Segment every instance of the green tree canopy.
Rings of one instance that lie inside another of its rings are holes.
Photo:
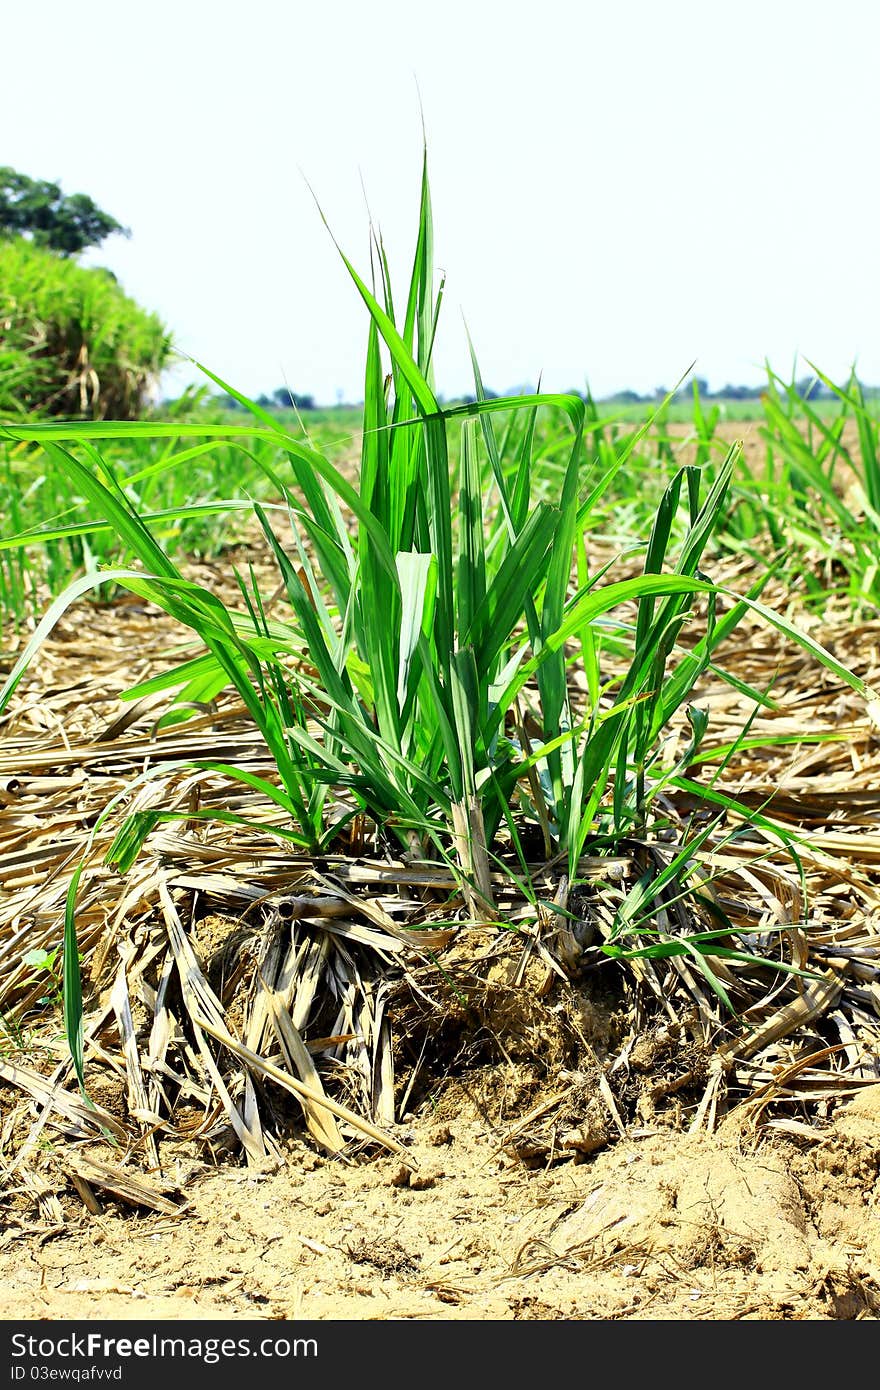
[[[64,195],[57,184],[33,179],[9,167],[0,167],[0,235],[27,237],[38,245],[67,256],[75,256],[87,248],[101,243],[105,238],[114,233],[130,236],[130,231],[97,206],[89,196],[81,193]]]

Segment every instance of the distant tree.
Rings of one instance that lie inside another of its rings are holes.
[[[715,394],[717,398],[731,400],[748,400],[759,399],[765,389],[761,386],[754,386],[736,385],[729,383]]]
[[[609,406],[636,406],[643,398],[639,395],[638,391],[630,391],[614,391],[613,395],[607,396],[602,396],[603,404],[609,404]]]
[[[606,402],[610,404],[623,404],[632,405],[640,403],[647,399],[632,389],[622,389],[605,398]]]
[[[286,387],[279,387],[272,394],[273,404],[282,409],[289,409],[293,407],[299,410],[315,410],[315,400],[312,394],[299,394],[291,391]]]
[[[57,184],[30,178],[8,166],[0,167],[0,235],[25,237],[41,247],[57,252],[66,257],[75,256],[89,247],[98,245],[115,232],[129,237],[131,232],[98,207],[87,194],[64,195]]]
[[[833,393],[814,375],[797,380],[795,384],[795,391],[803,400],[829,399],[833,397]]]

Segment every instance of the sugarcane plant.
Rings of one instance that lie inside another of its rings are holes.
[[[78,579],[53,603],[12,668],[0,695],[4,707],[37,648],[66,608],[97,582],[114,582],[158,605],[199,637],[203,653],[127,694],[168,692],[170,718],[233,687],[271,755],[275,777],[204,758],[196,766],[246,783],[276,808],[270,830],[299,849],[318,854],[342,837],[353,816],[368,817],[378,838],[412,857],[441,858],[454,869],[471,919],[498,917],[497,877],[508,873],[527,887],[533,864],[529,835],[540,838],[540,863],[561,862],[573,882],[585,847],[612,853],[620,838],[647,835],[657,794],[683,778],[706,730],[707,715],[691,697],[744,614],[757,613],[865,697],[872,692],[827,651],[760,600],[761,579],[747,595],[731,594],[702,571],[707,544],[723,511],[740,449],[735,445],[704,488],[704,460],[673,472],[644,543],[642,572],[622,578],[591,558],[591,532],[649,424],[599,448],[581,396],[537,391],[498,398],[486,394],[473,348],[474,400],[447,406],[433,386],[432,359],[444,286],[434,280],[431,200],[425,159],[413,269],[400,312],[382,237],[371,231],[372,275],[365,280],[341,250],[340,257],[368,313],[362,445],[357,478],[207,368],[206,375],[252,414],[253,425],[216,427],[218,442],[245,432],[275,447],[284,466],[258,451],[252,455],[276,497],[252,504],[287,599],[284,617],[271,610],[253,571],[239,574],[238,608],[183,575],[111,458],[113,443],[155,437],[212,436],[205,424],[139,422],[2,426],[0,438],[37,444],[91,508],[82,528],[110,527],[133,560]],[[160,804],[128,814],[107,856],[125,871],[159,820],[212,814],[249,823],[233,812],[174,810]],[[556,416],[566,431],[565,459],[550,492],[535,455],[536,421]],[[68,995],[78,1001],[74,883],[65,926]],[[665,730],[684,709],[692,732],[686,748],[671,765],[665,758]],[[187,459],[186,449],[163,456],[163,469]],[[697,622],[700,636],[683,646],[682,632]],[[611,677],[602,662],[609,650],[618,658]]]

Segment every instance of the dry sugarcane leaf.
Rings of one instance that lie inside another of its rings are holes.
[[[330,938],[322,933],[315,939],[310,941],[306,938],[298,943],[292,943],[278,976],[277,988],[296,1028],[301,1031],[306,1027],[330,951]]]
[[[249,1124],[239,1111],[229,1093],[210,1050],[201,1035],[200,1029],[206,1029],[206,1018],[210,1020],[225,1033],[230,1035],[222,1008],[204,976],[191,945],[184,931],[164,878],[159,878],[160,901],[168,929],[170,942],[177,966],[185,1003],[195,1026],[200,1053],[221,1099],[233,1129],[238,1136],[250,1161],[261,1162],[268,1153],[259,1124]],[[247,1084],[251,1086],[250,1077],[246,1077]]]
[[[764,1048],[824,1015],[838,1001],[844,985],[843,973],[849,963],[841,961],[839,970],[823,972],[823,979],[804,981],[802,990],[795,999],[787,1003],[743,1038],[722,1045],[718,1050],[718,1055],[726,1067],[751,1058]]]
[[[261,976],[261,981],[265,993],[271,1021],[283,1055],[289,1068],[297,1073],[308,1088],[326,1099],[323,1084],[310,1054],[284,1006],[283,997],[270,987]],[[336,1156],[344,1149],[345,1143],[332,1114],[325,1105],[316,1105],[306,1096],[300,1097],[309,1131],[318,1143]]]
[[[18,1174],[23,1185],[36,1200],[43,1218],[49,1222],[54,1229],[61,1230],[65,1227],[64,1213],[60,1201],[44,1178],[24,1164],[18,1164]]]
[[[865,1075],[869,1073],[864,1065],[866,1058],[867,1049],[858,1039],[848,1019],[842,1009],[838,1007],[828,1013],[828,1020],[833,1025],[840,1037],[842,1047],[853,1073],[857,1075]]]
[[[428,948],[421,932],[405,931],[398,927],[393,918],[381,908],[377,902],[366,895],[353,893],[316,873],[312,876],[318,884],[326,888],[332,897],[341,897],[355,914],[366,916],[384,936],[394,938],[390,941],[358,924],[346,924],[345,930],[352,935],[357,932],[357,937],[376,950],[383,950],[395,953],[401,949],[399,943],[417,950]],[[339,924],[335,921],[326,923],[326,930],[341,930]]]
[[[248,1001],[247,1014],[247,1028],[244,1039],[246,1045],[256,1052],[260,1052],[266,1028],[269,1022],[270,1013],[269,1002],[265,992],[265,985],[274,986],[281,965],[282,945],[281,938],[283,930],[277,920],[268,926]]]
[[[395,1122],[394,1066],[390,1026],[386,1013],[387,1000],[390,986],[386,980],[378,985],[375,993],[373,1034],[375,1039],[375,1045],[372,1078],[371,1111],[381,1124],[387,1126]]]
[[[333,1028],[334,1032],[351,1032],[354,1040],[345,1049],[344,1058],[351,1074],[357,1077],[363,1106],[369,1108],[372,1071],[372,1019],[364,999],[366,984],[353,959],[345,950],[337,949],[331,959],[331,977],[334,982],[334,992],[339,998],[339,1010]]]
[[[565,1100],[570,1095],[570,1089],[566,1087],[543,1100],[507,1130],[502,1140],[493,1153],[499,1154],[511,1145],[516,1137],[528,1129],[534,1122],[548,1114],[553,1108]]]
[[[174,967],[173,953],[168,951],[164,960],[154,1001],[154,1019],[151,1027],[146,1064],[146,1070],[152,1071],[165,1060],[172,1035],[173,1024],[171,1015],[167,1006],[167,994]]]
[[[153,1113],[143,1075],[131,1011],[126,974],[126,963],[121,959],[111,997],[111,1003],[117,1020],[128,1080],[128,1103],[130,1112],[138,1118],[143,1131],[147,1154],[153,1167],[158,1168],[160,1162],[152,1127],[161,1123],[161,1116]]]
[[[126,1139],[126,1131],[119,1121],[102,1108],[87,1100],[79,1100],[61,1087],[28,1067],[0,1058],[0,1078],[26,1091],[48,1111],[54,1110],[66,1120],[79,1128],[84,1126],[90,1131],[106,1131],[120,1139]]]
[[[137,1207],[146,1207],[165,1215],[180,1216],[188,1209],[186,1204],[175,1203],[147,1181],[126,1171],[82,1154],[67,1155],[60,1164],[62,1170],[78,1177],[90,1185],[110,1192],[128,1204]]]
[[[718,1101],[724,1074],[723,1069],[719,1064],[716,1058],[710,1064],[708,1081],[692,1122],[689,1128],[689,1133],[697,1133],[705,1126],[706,1132],[710,1134],[714,1132],[717,1116]]]
[[[231,735],[218,735],[215,730],[197,739],[189,733],[182,735],[175,731],[161,733],[154,739],[144,738],[86,743],[67,747],[55,747],[47,751],[22,747],[0,755],[0,776],[11,774],[19,778],[27,772],[70,766],[80,768],[96,768],[106,764],[118,764],[122,769],[129,770],[162,761],[205,759],[230,763],[241,760],[265,758],[265,743],[256,731]]]
[[[835,1100],[876,1083],[873,1079],[838,1076],[833,1086],[828,1086],[829,1070],[819,1071],[816,1064],[834,1058],[843,1048],[838,1044],[805,1054],[796,1055],[787,1063],[778,1064],[768,1073],[760,1070],[752,1077],[753,1093],[743,1104],[742,1108],[755,1124],[771,1104],[782,1096],[801,1102],[820,1102],[824,1100]],[[737,1072],[737,1081],[746,1081]]]
[[[304,1096],[316,1104],[326,1107],[329,1112],[379,1144],[402,1155],[411,1166],[417,1166],[414,1156],[399,1142],[325,1095],[318,1094],[267,1060],[253,1053],[224,1029],[218,1027],[203,1018],[199,1026],[232,1051],[256,1071],[273,1080],[299,1098]]]
[[[67,1174],[90,1215],[103,1215],[103,1208],[89,1183],[77,1172],[72,1168],[67,1168]]]

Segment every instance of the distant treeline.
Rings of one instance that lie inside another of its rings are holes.
[[[313,395],[291,392],[287,387],[281,387],[269,394],[262,394],[255,398],[255,403],[263,409],[286,410],[294,409],[308,411],[319,408]],[[225,393],[213,398],[215,403],[224,409],[235,410],[244,410],[248,408],[235,397]]]
[[[672,400],[691,399],[695,387],[702,401],[759,401],[766,390],[766,383],[747,385],[729,383],[713,392],[706,378],[691,378],[671,395]],[[292,392],[286,387],[280,387],[269,393],[263,393],[254,399],[262,409],[311,411],[322,408],[311,394]],[[604,405],[656,405],[670,396],[669,389],[661,386],[644,395],[630,389],[624,389],[594,400]],[[793,383],[794,392],[803,399],[813,401],[835,399],[834,392],[815,376],[804,376]],[[236,397],[224,394],[213,398],[213,402],[222,408],[232,410],[247,409]],[[880,393],[880,388],[862,385],[865,398],[876,398]],[[573,389],[568,393],[586,400],[591,398],[588,391]],[[502,394],[511,395],[532,391],[533,387],[520,387]],[[485,388],[484,394],[487,399],[498,399],[501,393]],[[456,402],[473,403],[475,398],[472,394],[454,398]],[[341,400],[336,405],[353,407],[361,403]],[[440,403],[444,403],[444,396],[437,396]]]
[[[766,383],[751,385],[737,385],[729,383],[716,391],[711,390],[707,378],[698,377],[690,379],[672,395],[674,400],[692,396],[695,386],[701,399],[733,401],[759,400],[766,390]],[[835,398],[834,392],[815,376],[804,376],[792,383],[795,393],[804,400],[831,400]],[[620,404],[656,403],[663,400],[670,394],[666,387],[658,387],[651,393],[642,395],[632,390],[622,390],[603,398],[603,403]],[[875,388],[863,387],[865,394],[875,394]]]

